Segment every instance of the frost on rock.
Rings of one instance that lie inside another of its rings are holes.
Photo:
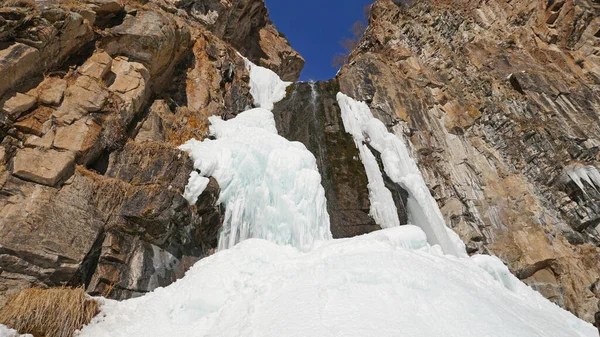
[[[600,186],[600,173],[596,167],[591,165],[586,166],[582,164],[578,163],[566,166],[563,171],[563,179],[566,183],[569,180],[573,181],[583,193],[587,195],[586,188],[590,188],[597,190]],[[588,185],[587,187],[584,185],[584,181]]]
[[[311,245],[314,241],[330,239],[331,235],[324,191],[314,156],[300,142],[291,142],[277,134],[273,114],[269,109],[278,101],[285,97],[285,90],[289,83],[281,81],[274,72],[257,66],[246,60],[250,70],[251,93],[260,107],[243,112],[233,119],[225,121],[216,116],[210,117],[210,134],[216,138],[202,141],[190,140],[179,148],[189,153],[201,175],[205,177],[215,177],[221,189],[219,202],[225,205],[226,212],[219,238],[219,249],[227,249],[248,238],[262,238],[278,244],[288,244],[299,248]]]
[[[375,336],[382,337],[430,337],[434,336],[489,337],[597,337],[597,329],[548,301],[514,277],[497,258],[486,256],[459,258],[441,253],[438,247],[429,246],[421,229],[411,225],[390,228],[354,238],[324,241],[316,245],[308,252],[258,239],[247,240],[231,249],[219,252],[200,261],[190,269],[184,278],[166,288],[160,288],[142,297],[121,302],[103,300],[102,313],[88,326],[82,330],[81,337],[128,337],[132,336],[161,337],[215,336],[224,337],[304,337],[308,336],[351,337]]]
[[[391,180],[398,184],[408,192],[407,210],[410,223],[419,226],[425,232],[430,243],[441,246],[445,253],[460,256],[467,256],[465,246],[456,233],[446,227],[443,217],[435,200],[431,195],[417,166],[413,159],[411,158],[404,142],[395,135],[389,132],[383,123],[374,117],[366,103],[357,101],[341,93],[336,96],[342,112],[342,120],[346,131],[352,135],[361,154],[361,159],[366,169],[376,173],[369,157],[365,152],[363,144],[367,143],[380,153],[385,172]],[[377,183],[379,177],[375,179],[368,175],[371,205],[371,214],[381,227],[387,227],[394,224],[394,220],[382,219],[375,216],[380,213],[390,214],[397,213],[395,204],[383,195],[390,193],[385,186]],[[377,208],[384,208],[385,212],[377,210]],[[381,200],[387,200],[383,206]],[[382,175],[377,167],[378,175]]]

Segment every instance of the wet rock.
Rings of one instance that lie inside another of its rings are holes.
[[[285,99],[275,105],[273,112],[279,134],[291,141],[300,141],[315,155],[326,195],[331,224],[331,230],[334,238],[350,237],[367,233],[381,229],[369,215],[370,208],[369,193],[367,186],[368,181],[355,144],[351,136],[346,132],[341,119],[341,111],[337,103],[336,97],[339,87],[335,79],[328,82],[306,83],[297,83],[288,89],[288,94]],[[401,210],[403,205],[398,205]]]

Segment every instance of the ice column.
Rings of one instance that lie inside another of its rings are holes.
[[[346,131],[352,135],[359,150],[369,181],[369,188],[371,203],[371,214],[380,226],[385,227],[398,225],[396,208],[390,193],[383,184],[383,179],[372,154],[365,144],[369,145],[380,153],[385,172],[391,180],[398,184],[408,192],[407,211],[410,223],[418,226],[426,233],[429,243],[433,245],[439,245],[445,253],[460,256],[467,256],[464,243],[460,239],[452,230],[446,227],[443,217],[435,200],[431,195],[415,162],[410,156],[407,148],[403,141],[393,134],[389,132],[383,123],[374,117],[366,103],[357,101],[341,93],[336,96],[342,112],[342,119]],[[395,220],[392,214],[396,214]]]
[[[192,139],[179,148],[189,153],[194,162],[194,166],[203,177],[214,177],[222,187],[219,202],[225,205],[226,214],[219,238],[219,249],[227,249],[248,238],[261,238],[283,245],[288,244],[300,248],[311,245],[314,241],[330,239],[331,235],[324,191],[314,155],[300,142],[291,142],[278,135],[271,110],[274,104],[285,97],[288,82],[284,82],[272,71],[255,65],[246,59],[246,65],[250,73],[250,91],[258,108],[245,111],[233,119],[225,121],[216,116],[210,117],[210,134],[216,139],[200,141]]]

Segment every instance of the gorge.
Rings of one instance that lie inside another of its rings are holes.
[[[323,82],[295,82],[305,62],[270,21],[263,0],[122,2],[110,0],[88,0],[75,4],[36,3],[36,7],[3,6],[0,10],[0,307],[21,288],[67,286],[84,287],[91,296],[104,296],[102,312],[81,336],[248,335],[301,335],[362,336],[366,335],[449,336],[596,336],[591,323],[600,297],[600,175],[599,171],[600,5],[590,0],[533,1],[461,0],[420,0],[409,6],[389,0],[377,0],[371,7],[368,28],[336,78]]]

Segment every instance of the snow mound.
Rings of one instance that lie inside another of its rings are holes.
[[[326,336],[331,337],[397,336],[412,337],[507,337],[549,337],[598,336],[595,328],[556,306],[516,279],[498,259],[487,256],[461,258],[441,254],[438,247],[432,248],[426,242],[425,232],[414,226],[400,226],[353,238],[320,242],[309,252],[303,252],[289,246],[280,246],[264,240],[252,239],[200,261],[180,280],[166,288],[161,288],[143,297],[122,302],[105,300],[101,315],[81,332],[83,337],[153,336],[286,337]]]

